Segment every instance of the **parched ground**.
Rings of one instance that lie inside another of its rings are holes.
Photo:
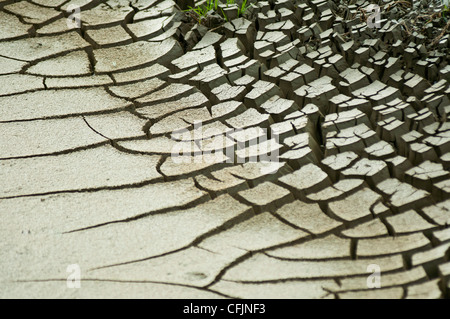
[[[448,24],[439,7],[402,1],[381,3],[380,29],[367,26],[369,1],[261,1],[247,10],[245,18],[228,19],[224,25],[198,25],[171,0],[36,0],[24,1],[0,0],[0,297],[96,298],[101,297],[201,298],[446,298],[450,287],[450,128]],[[81,29],[70,29],[68,23],[75,20],[71,4],[80,7]],[[277,154],[270,168],[263,161],[251,162],[251,157]],[[81,288],[71,288],[73,269],[80,269]],[[174,149],[189,150],[184,164],[171,155]],[[381,288],[372,287],[379,269]]]

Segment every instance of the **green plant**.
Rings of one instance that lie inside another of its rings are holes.
[[[243,0],[243,2],[240,9],[239,8],[238,16],[240,16],[244,14],[245,14],[246,11],[248,7],[247,4],[247,0]]]
[[[195,8],[191,7],[189,7],[189,9],[183,11],[193,12],[198,16],[196,17],[198,22],[201,23],[201,20],[206,17],[208,12],[212,10],[213,10],[217,11],[218,7],[218,0],[206,0],[206,5],[201,5]]]
[[[441,15],[446,21],[448,18],[448,16],[450,12],[450,8],[446,5],[444,5],[444,8],[441,13]]]
[[[219,2],[218,0],[206,0],[206,5],[200,5],[194,8],[190,7],[184,12],[189,12],[194,19],[199,23],[201,23],[202,19],[206,18],[207,14],[212,10],[218,12],[218,8]],[[248,7],[248,0],[243,0],[242,5],[238,9],[238,17],[244,15]],[[227,6],[236,4],[236,0],[226,0],[226,4]],[[222,9],[220,8],[223,17],[228,23],[228,18]]]
[[[228,19],[222,8],[220,8],[223,16],[226,22],[228,22]]]
[[[238,6],[238,17],[240,17],[244,15],[248,7],[247,4],[248,0],[243,0],[242,4],[240,8]],[[236,4],[236,0],[226,0],[227,4],[227,6]],[[222,9],[222,13],[226,21],[228,21],[228,20],[225,14]]]

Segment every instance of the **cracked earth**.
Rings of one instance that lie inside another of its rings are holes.
[[[173,0],[38,0],[24,1],[0,0],[0,297],[96,298],[100,297],[197,298],[446,298],[450,289],[450,124],[448,34],[430,48],[424,36],[391,17],[396,3],[385,2],[381,5],[381,29],[371,29],[361,17],[370,2],[359,0],[348,3],[319,0],[277,0],[253,4],[244,18],[237,18],[212,29],[193,23]],[[265,127],[280,136],[264,147],[248,147],[228,161],[226,148],[258,139]],[[238,162],[276,149],[280,153],[275,173],[262,169],[263,163]],[[178,163],[170,156],[174,145],[190,145],[192,163]],[[77,264],[81,271],[81,289],[67,288],[68,266]],[[81,7],[81,29],[68,29],[69,5]],[[369,264],[380,267],[381,288],[375,289],[367,285]],[[205,130],[213,127],[219,135],[196,140],[195,123],[201,121]],[[212,150],[222,156],[220,161],[195,161],[199,153]],[[233,129],[242,129],[249,134],[226,134]],[[177,134],[182,129],[188,130],[188,136]]]

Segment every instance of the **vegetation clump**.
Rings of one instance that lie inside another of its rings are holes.
[[[225,0],[225,4],[218,0],[204,0],[206,1],[194,7],[189,6],[187,10],[184,10],[190,17],[200,24],[208,26],[215,25],[219,24],[224,21],[229,21],[235,18],[242,17],[246,14],[249,4],[248,0],[242,0],[242,2],[237,0]]]

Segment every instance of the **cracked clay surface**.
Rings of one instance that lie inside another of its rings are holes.
[[[425,47],[422,35],[411,33],[403,23],[385,18],[380,29],[369,28],[361,17],[369,1],[287,0],[253,2],[246,15],[210,29],[192,22],[181,10],[184,1],[160,0],[0,0],[0,298],[448,298],[450,287],[450,124],[448,34],[432,50]],[[69,264],[80,268],[81,289],[68,289]],[[368,284],[372,264],[381,272],[381,288],[375,289]],[[262,162],[249,160],[278,152],[274,169],[268,170]],[[67,27],[72,6],[80,7],[80,28]],[[185,162],[179,162],[172,155],[174,149],[189,149]],[[385,1],[381,8],[383,18],[392,13],[391,3]],[[234,155],[228,151],[241,147]]]

